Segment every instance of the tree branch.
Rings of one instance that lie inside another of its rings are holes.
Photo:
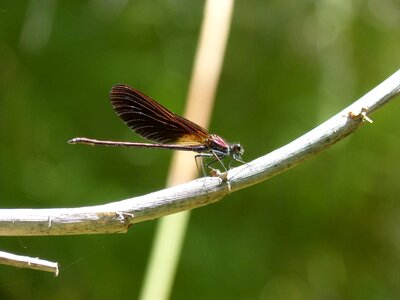
[[[253,161],[231,170],[223,177],[205,177],[180,185],[145,195],[103,205],[77,208],[45,209],[0,209],[0,235],[7,236],[64,235],[126,232],[132,224],[199,207],[218,201],[230,193],[258,183],[278,174],[292,167],[329,147],[355,131],[365,122],[365,112],[372,113],[400,93],[400,70],[399,70],[363,97],[324,123],[285,146]]]

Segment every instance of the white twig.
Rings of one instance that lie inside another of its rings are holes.
[[[77,208],[47,209],[6,209],[0,210],[0,236],[55,235],[86,234],[125,232],[132,224],[199,207],[218,201],[230,193],[265,180],[285,170],[322,151],[358,129],[367,119],[366,112],[372,113],[400,93],[400,69],[382,83],[360,99],[327,121],[289,144],[251,162],[229,171],[226,177],[210,177],[202,178],[180,185],[142,196],[103,205]]]
[[[0,251],[0,264],[8,265],[16,267],[23,268],[34,269],[54,273],[55,276],[58,276],[59,271],[58,264],[54,262],[51,262],[37,258],[34,258],[26,256],[22,256]]]
[[[233,191],[252,185],[276,175],[281,172],[294,166],[308,158],[326,149],[355,131],[366,122],[373,123],[366,113],[370,114],[387,103],[400,93],[400,69],[379,85],[355,102],[331,118],[312,130],[288,144],[278,149],[243,166],[234,169],[229,172],[230,183]]]

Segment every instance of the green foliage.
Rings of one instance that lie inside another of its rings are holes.
[[[0,4],[0,196],[2,208],[18,208],[71,207],[104,203],[154,191],[164,187],[170,152],[144,149],[115,149],[68,145],[66,141],[76,136],[133,141],[141,140],[117,118],[109,103],[108,92],[115,83],[125,83],[136,87],[178,113],[183,111],[201,22],[203,3],[198,1],[136,1],[97,1],[67,1],[8,1]],[[400,140],[399,106],[394,102],[372,116],[375,121],[321,155],[271,180],[233,194],[221,203],[194,210],[171,299],[398,299],[400,295],[400,184]],[[281,146],[309,130],[367,92],[399,68],[400,40],[400,7],[396,1],[258,1],[237,1],[223,70],[217,95],[211,130],[231,141],[240,141],[245,147],[244,159],[248,161]],[[156,221],[135,225],[127,235],[111,235],[68,237],[2,238],[1,250],[58,261],[61,265],[61,276],[55,279],[49,274],[0,266],[0,299],[117,299],[134,298],[139,294]]]

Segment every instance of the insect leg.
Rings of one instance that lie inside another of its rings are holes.
[[[206,165],[208,167],[213,170],[213,169],[210,165],[218,161],[224,169],[226,173],[228,171],[222,161],[221,158],[223,158],[227,155],[225,153],[213,150],[212,151],[209,156],[213,156],[215,159]]]
[[[200,170],[199,163],[200,158],[201,160],[201,169],[204,177],[205,175],[206,177],[206,168],[208,168],[212,170],[215,170],[211,167],[210,166],[211,164],[217,161],[217,159],[215,159],[209,163],[205,164],[204,160],[202,159],[205,157],[210,157],[215,158],[216,156],[216,154],[212,153],[200,153],[195,156],[196,165],[198,169],[199,170]]]
[[[197,154],[196,156],[195,154],[195,159],[196,165],[198,172],[199,173],[200,173],[200,169],[204,177],[206,176],[204,165],[204,161],[203,160],[204,154]],[[200,163],[198,162],[201,161]]]

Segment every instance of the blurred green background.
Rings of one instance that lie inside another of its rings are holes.
[[[67,145],[66,140],[76,136],[133,141],[141,140],[121,122],[109,105],[108,92],[115,83],[131,84],[179,114],[183,111],[201,24],[204,2],[175,0],[157,1],[73,1],[33,0],[33,1],[0,1],[0,203],[2,208],[23,208],[71,207],[105,203],[155,191],[164,187],[171,152],[142,149],[115,149]],[[268,181],[235,193],[218,203],[193,211],[171,298],[176,299],[400,299],[400,128],[398,99],[371,116],[374,122],[322,154]],[[240,141],[245,147],[244,159],[249,161],[289,142],[339,111],[374,87],[398,69],[400,58],[400,4],[397,0],[277,1],[236,1],[230,35],[210,130],[232,141]],[[152,221],[135,225],[126,235],[69,236],[65,237],[2,237],[0,250],[57,261],[62,265],[59,278],[41,272],[0,266],[0,299],[134,299],[139,295],[156,223]]]

